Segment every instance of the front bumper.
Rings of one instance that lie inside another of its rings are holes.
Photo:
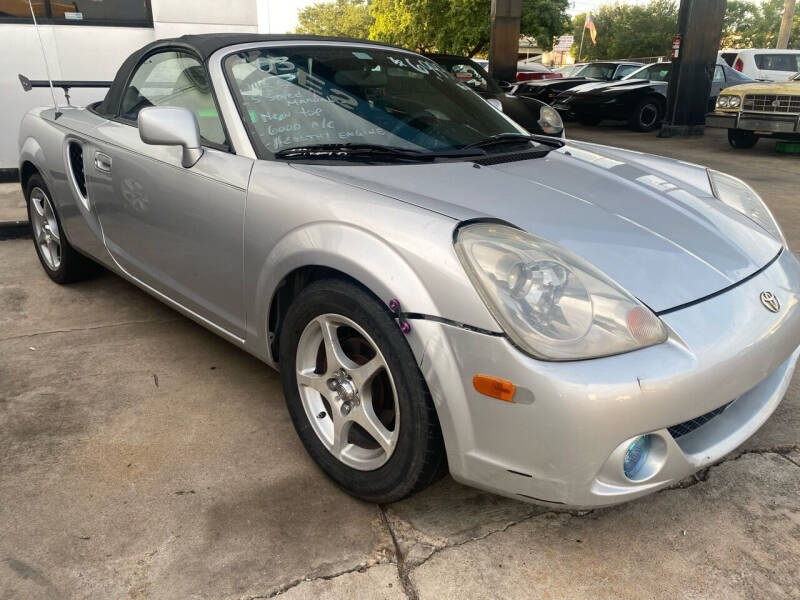
[[[800,262],[788,251],[761,273],[725,293],[662,317],[672,332],[664,344],[621,355],[599,359],[561,363],[537,361],[516,349],[507,339],[432,321],[414,320],[413,330],[425,343],[420,365],[436,404],[446,444],[451,475],[458,481],[517,499],[576,507],[604,506],[630,500],[676,482],[727,454],[747,439],[767,420],[784,396],[800,353]],[[632,439],[647,432],[655,435],[654,467],[646,478],[631,482],[622,472],[621,457]],[[513,405],[483,396],[472,388],[472,377],[481,372],[513,381],[517,387]],[[689,434],[675,439],[667,429],[726,405],[726,410]],[[771,290],[783,305],[777,314],[767,311],[760,301],[760,293]]]
[[[791,134],[800,133],[800,116],[788,114],[770,114],[741,112],[737,113],[725,112],[713,112],[706,115],[706,126],[711,127],[755,131],[766,134]]]

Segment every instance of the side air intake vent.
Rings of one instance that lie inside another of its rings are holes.
[[[76,187],[85,201],[88,197],[87,194],[86,181],[84,169],[83,150],[82,146],[78,142],[72,141],[68,143],[68,151],[69,165]]]

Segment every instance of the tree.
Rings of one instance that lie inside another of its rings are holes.
[[[725,17],[721,44],[721,48],[775,48],[784,7],[784,0],[767,0],[760,4],[744,0],[729,0]],[[800,49],[800,13],[795,10],[789,42],[789,48]]]
[[[326,2],[318,2],[300,10],[298,14],[298,26],[295,31],[300,34],[308,34],[346,37],[364,39],[368,38],[373,19],[366,0],[335,0]]]
[[[370,32],[371,38],[426,52],[439,52],[473,56],[488,48],[490,32],[491,0],[371,0],[370,11],[375,20]],[[550,50],[554,37],[564,32],[569,24],[566,13],[570,0],[522,0],[521,33],[536,39],[540,47]]]
[[[575,43],[572,48],[573,55],[578,61],[592,60],[637,58],[668,55],[672,38],[677,31],[677,4],[672,0],[651,0],[647,5],[611,4],[601,6],[591,13],[597,32],[597,45],[592,44],[588,32],[584,40],[582,55],[578,57],[579,45],[586,19],[586,13],[577,15],[572,20]]]

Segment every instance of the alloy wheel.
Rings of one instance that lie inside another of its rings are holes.
[[[34,238],[42,258],[48,267],[53,271],[57,271],[61,265],[62,257],[62,250],[60,233],[54,210],[50,200],[45,192],[39,187],[35,187],[31,190],[30,197],[31,208],[30,215]]]
[[[338,314],[325,314],[317,317],[307,324],[299,339],[296,358],[296,377],[301,400],[308,421],[325,448],[341,462],[354,469],[366,471],[378,469],[387,462],[396,448],[399,436],[399,406],[394,380],[386,361],[372,338],[354,321]]]

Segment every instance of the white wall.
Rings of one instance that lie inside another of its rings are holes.
[[[233,32],[256,32],[258,28],[257,0],[152,0],[154,28],[108,27],[72,25],[39,25],[52,79],[111,80],[122,62],[133,51],[154,40],[192,33]],[[28,24],[0,24],[0,169],[16,168],[18,157],[18,132],[20,120],[27,111],[36,106],[52,104],[49,89],[37,89],[24,93],[16,75],[21,73],[32,79],[46,79],[44,61],[35,28]],[[71,91],[72,104],[82,105],[104,98],[106,89],[90,90],[76,89]],[[63,92],[57,89],[56,96],[59,103],[64,104]]]

